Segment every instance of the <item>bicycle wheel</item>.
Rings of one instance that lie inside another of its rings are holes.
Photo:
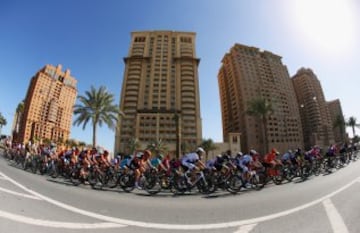
[[[135,187],[135,179],[134,175],[124,174],[119,179],[119,183],[121,188],[126,192],[131,192]]]
[[[186,190],[187,192],[187,182],[185,177],[183,176],[175,176],[173,179],[173,184],[171,188],[171,191],[175,194],[181,194],[185,193]]]
[[[116,174],[110,174],[110,175],[108,174],[106,178],[107,182],[106,180],[106,183],[109,188],[115,188],[118,184],[119,180],[119,176]]]
[[[238,193],[240,191],[244,184],[242,177],[239,175],[238,175],[235,174],[230,177],[229,178],[226,182],[226,190],[231,193],[234,194]]]
[[[150,175],[146,177],[144,181],[144,188],[149,194],[154,195],[160,192],[162,188],[160,182],[159,178],[155,175]]]

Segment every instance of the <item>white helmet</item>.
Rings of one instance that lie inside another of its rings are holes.
[[[204,149],[202,147],[198,147],[196,150],[197,154],[198,152],[205,153]]]
[[[257,154],[257,153],[253,148],[251,151],[250,149],[250,154],[253,155]]]

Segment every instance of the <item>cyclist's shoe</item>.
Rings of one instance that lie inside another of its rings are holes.
[[[141,186],[140,187],[138,183],[135,183],[135,188],[139,190],[142,190],[143,188]]]

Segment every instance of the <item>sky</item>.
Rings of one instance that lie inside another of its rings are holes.
[[[290,76],[294,75],[300,67],[311,68],[320,80],[326,100],[340,99],[345,117],[355,116],[360,123],[360,110],[358,103],[360,96],[359,86],[360,62],[360,2],[355,0],[200,0],[64,0],[60,1],[50,0],[0,0],[0,111],[9,123],[1,129],[3,134],[10,134],[16,106],[24,99],[32,76],[46,64],[62,64],[63,69],[70,69],[72,74],[78,81],[78,94],[83,95],[92,85],[96,87],[103,85],[115,96],[116,104],[119,104],[124,68],[123,58],[128,55],[130,43],[130,32],[135,31],[164,30],[196,32],[196,56],[201,59],[199,67],[200,97],[203,138],[210,138],[217,142],[222,142],[222,131],[221,114],[217,76],[223,57],[235,43],[247,45],[270,51],[282,57],[283,64],[287,66]],[[114,145],[115,132],[103,126],[97,133],[98,144],[112,150]],[[91,144],[91,124],[85,128],[72,126],[71,137]]]

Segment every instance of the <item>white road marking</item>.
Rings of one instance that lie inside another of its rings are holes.
[[[245,225],[255,224],[266,221],[285,216],[299,211],[310,207],[318,204],[326,200],[348,188],[352,185],[357,182],[360,177],[358,177],[344,186],[329,194],[310,202],[294,208],[276,213],[260,217],[250,219],[228,222],[223,223],[203,224],[191,224],[187,225],[175,224],[169,224],[153,223],[137,221],[122,219],[103,215],[77,208],[55,200],[38,193],[32,190],[27,188],[4,174],[0,172],[0,175],[4,176],[11,182],[17,186],[34,195],[48,202],[60,207],[76,213],[95,218],[105,221],[110,222],[138,227],[159,229],[174,230],[193,230],[216,229],[220,229],[224,228],[237,227]]]
[[[36,219],[20,215],[10,213],[6,212],[0,210],[0,217],[4,218],[18,222],[39,226],[46,227],[60,228],[73,229],[101,229],[110,228],[125,227],[122,225],[118,225],[120,224],[105,222],[107,223],[79,223],[65,222],[51,221],[39,219]]]
[[[249,224],[251,225],[246,225],[240,226],[238,230],[233,233],[248,233],[252,231],[252,229],[258,224]]]
[[[347,233],[349,232],[344,222],[344,221],[334,205],[330,199],[327,199],[323,201],[323,204],[325,208],[327,215],[329,219],[334,233]]]
[[[21,193],[13,191],[6,189],[0,187],[0,191],[3,192],[8,193],[14,195],[23,197],[37,200],[42,200],[39,197],[31,195]]]
[[[0,180],[8,180],[4,177],[0,176]]]

